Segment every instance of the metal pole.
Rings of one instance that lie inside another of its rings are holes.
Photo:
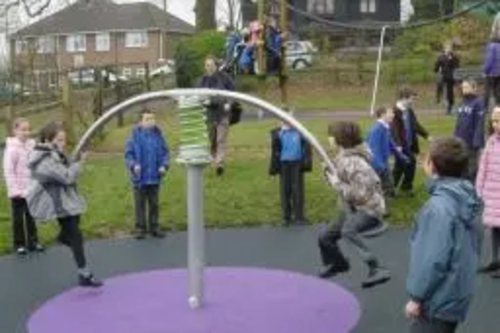
[[[203,193],[203,171],[206,165],[191,165],[187,164],[187,178],[188,224],[188,261],[189,297],[188,301],[189,305],[193,310],[203,305],[204,299],[204,270],[205,262],[204,219],[203,214],[204,210]]]
[[[373,116],[375,112],[379,82],[380,77],[381,65],[383,55],[383,51],[386,31],[388,27],[389,26],[384,26],[382,29],[380,37],[380,43],[378,53],[378,58],[377,62],[375,79],[372,97],[372,101],[370,109],[370,114]]]

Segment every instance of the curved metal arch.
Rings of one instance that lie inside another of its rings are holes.
[[[222,90],[206,89],[174,89],[155,92],[149,92],[136,96],[113,107],[97,120],[85,133],[80,140],[73,152],[73,157],[77,158],[93,137],[107,124],[119,114],[130,110],[133,106],[154,100],[169,99],[178,99],[182,97],[190,97],[195,96],[208,98],[209,97],[222,97],[253,106],[272,114],[278,118],[288,123],[294,128],[301,133],[303,137],[307,140],[319,155],[324,163],[328,168],[330,173],[335,174],[335,168],[327,153],[316,138],[298,121],[286,112],[270,103],[249,95],[241,93]]]

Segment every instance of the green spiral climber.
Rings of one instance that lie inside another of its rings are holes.
[[[206,124],[206,112],[199,97],[194,96],[186,97],[188,96],[179,98],[178,102],[178,113],[180,128],[180,133],[179,154],[177,161],[184,164],[206,164],[210,162],[209,145],[208,132]]]

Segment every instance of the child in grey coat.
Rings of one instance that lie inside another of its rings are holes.
[[[96,280],[87,267],[83,237],[79,226],[80,222],[80,217],[86,210],[85,202],[80,196],[77,190],[77,181],[83,159],[78,162],[70,161],[63,151],[66,144],[66,135],[61,125],[57,123],[50,123],[41,131],[39,140],[29,158],[28,166],[31,172],[31,178],[28,186],[27,201],[30,213],[37,222],[43,222],[56,219],[59,223],[60,228],[59,241],[71,249],[78,268],[79,284],[83,287],[100,287],[102,283]]]

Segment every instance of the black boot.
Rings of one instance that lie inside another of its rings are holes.
[[[103,286],[103,283],[100,281],[94,278],[95,277],[91,274],[84,275],[80,274],[79,275],[79,284],[81,287],[88,288],[99,288]]]
[[[337,274],[344,273],[348,272],[350,269],[350,265],[348,261],[346,259],[335,264],[332,264],[328,266],[322,271],[318,275],[320,278],[327,279],[337,275]]]
[[[377,261],[372,261],[368,263],[369,268],[369,272],[368,276],[366,280],[362,282],[362,288],[371,288],[384,283],[388,282],[391,278],[389,270],[380,266]]]
[[[498,262],[493,261],[487,265],[482,267],[478,269],[478,273],[482,274],[486,274],[495,272],[499,270],[500,270],[500,263]]]

